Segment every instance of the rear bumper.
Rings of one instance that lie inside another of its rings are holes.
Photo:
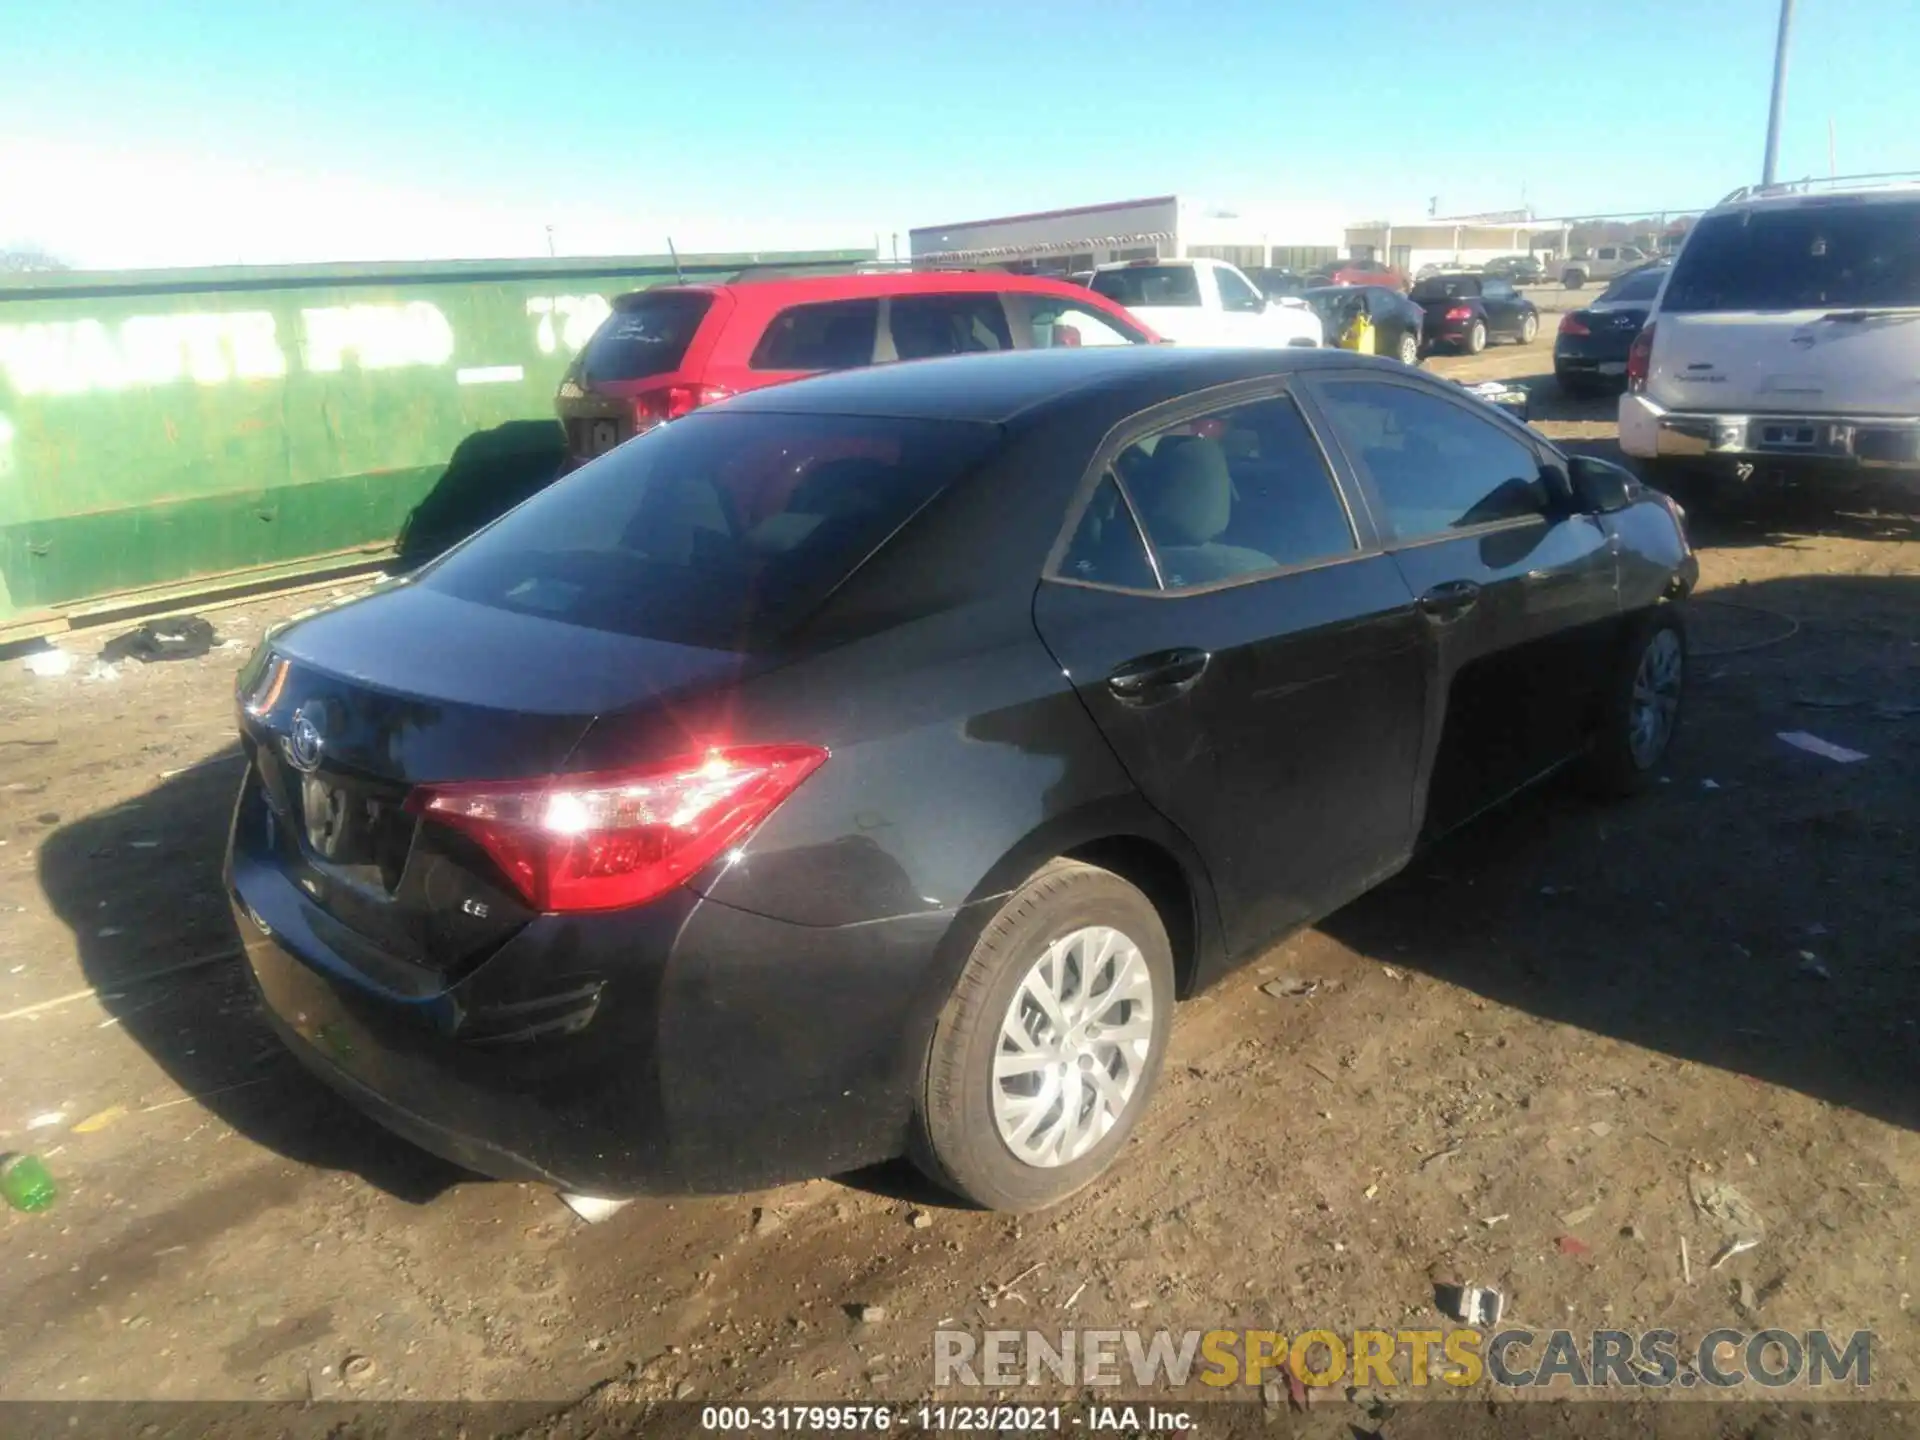
[[[1622,398],[1619,415],[1622,451],[1633,457],[1713,460],[1769,466],[1817,465],[1864,469],[1920,469],[1920,416],[1844,416],[1779,413],[1693,413],[1667,410],[1642,394],[1632,393]]]
[[[682,889],[635,911],[576,917],[540,916],[468,972],[400,994],[344,960],[325,940],[332,922],[269,860],[250,851],[242,801],[226,875],[258,996],[274,1029],[304,1064],[378,1122],[424,1148],[481,1173],[600,1196],[736,1191],[850,1170],[903,1153],[929,1038],[948,987],[942,968],[960,923],[978,923],[983,906],[832,928],[793,925],[733,908]]]

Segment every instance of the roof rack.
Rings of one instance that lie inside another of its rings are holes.
[[[1748,199],[1784,195],[1817,193],[1834,190],[1864,188],[1881,188],[1920,183],[1920,170],[1912,170],[1825,177],[1806,177],[1799,180],[1777,182],[1770,185],[1743,185],[1727,195],[1718,204],[1725,205]]]

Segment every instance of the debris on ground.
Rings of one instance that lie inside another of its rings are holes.
[[[1465,1324],[1487,1327],[1497,1325],[1504,1311],[1505,1301],[1503,1292],[1491,1287],[1464,1284],[1456,1286],[1441,1286],[1439,1298],[1442,1310]]]
[[[1576,1237],[1569,1235],[1564,1235],[1559,1237],[1556,1243],[1557,1248],[1561,1254],[1571,1256],[1581,1256],[1591,1253],[1591,1247]]]
[[[376,1361],[362,1354],[350,1354],[341,1362],[340,1373],[343,1379],[350,1384],[361,1384],[373,1378],[377,1370]]]
[[[1289,977],[1283,977],[1263,984],[1260,988],[1261,992],[1276,998],[1307,998],[1317,993],[1321,985],[1321,981]]]
[[[55,678],[69,673],[73,666],[75,658],[72,653],[54,646],[26,656],[22,664],[28,673],[41,678]]]
[[[584,1196],[561,1192],[559,1198],[582,1220],[590,1224],[602,1222],[627,1205],[630,1201]]]
[[[755,1207],[752,1213],[751,1233],[757,1236],[766,1236],[777,1232],[784,1227],[784,1215],[775,1207]]]
[[[1693,1283],[1688,1243],[1683,1235],[1680,1239],[1680,1254],[1683,1280],[1685,1284],[1689,1286]]]
[[[1738,1283],[1736,1289],[1737,1305],[1743,1313],[1750,1316],[1756,1313],[1760,1303],[1756,1290],[1751,1281],[1743,1278]]]
[[[1777,738],[1794,747],[1839,763],[1853,763],[1870,758],[1867,754],[1838,745],[1804,731],[1778,732]]]
[[[923,1209],[914,1209],[909,1216],[909,1222],[914,1229],[926,1229],[932,1227],[933,1219],[931,1213]]]
[[[1717,1270],[1734,1257],[1757,1247],[1760,1242],[1757,1238],[1748,1237],[1731,1241],[1718,1252],[1710,1263],[1710,1270]]]
[[[1587,1205],[1565,1213],[1561,1217],[1562,1221],[1569,1229],[1576,1228],[1592,1217],[1597,1207]]]
[[[880,1324],[886,1321],[888,1314],[886,1307],[877,1304],[863,1303],[849,1307],[855,1320],[864,1325]]]
[[[78,1122],[73,1128],[73,1134],[90,1134],[106,1128],[128,1114],[127,1108],[122,1105],[113,1105],[97,1112]]]
[[[66,1117],[65,1113],[61,1111],[48,1111],[34,1116],[27,1123],[26,1129],[36,1129],[57,1127],[65,1123]]]
[[[1696,1175],[1690,1185],[1690,1194],[1697,1209],[1732,1240],[1751,1239],[1756,1242],[1765,1235],[1765,1225],[1758,1212],[1740,1191],[1730,1183]]]
[[[219,642],[212,624],[201,616],[189,615],[149,621],[109,641],[101,650],[100,659],[109,665],[136,658],[144,663],[204,657]]]
[[[48,1209],[57,1197],[58,1192],[50,1172],[38,1156],[22,1153],[0,1156],[0,1193],[13,1208],[28,1214]]]

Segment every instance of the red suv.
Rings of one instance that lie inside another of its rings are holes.
[[[561,383],[556,401],[571,463],[580,463],[659,423],[729,395],[818,373],[891,361],[984,351],[1154,342],[1158,338],[1123,308],[1085,288],[1050,279],[1001,273],[925,272],[739,281],[716,285],[662,286],[618,297],[609,316],[577,355]]]
[[[1329,285],[1369,285],[1384,286],[1405,292],[1408,288],[1407,279],[1402,273],[1390,266],[1372,258],[1350,258],[1329,263],[1316,272],[1315,281]]]

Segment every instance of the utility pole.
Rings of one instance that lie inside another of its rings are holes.
[[[545,228],[550,258],[556,255],[554,236],[554,226],[548,223]]]
[[[1780,128],[1783,114],[1789,38],[1795,0],[1781,0],[1772,88],[1762,180],[1762,185],[1772,185],[1776,178]]]

